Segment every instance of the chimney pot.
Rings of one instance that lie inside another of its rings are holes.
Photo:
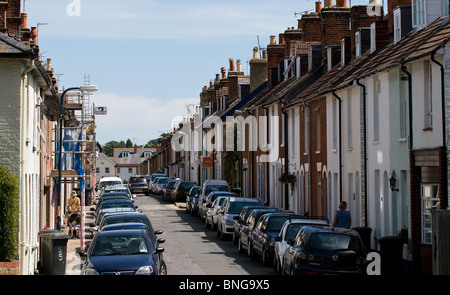
[[[237,61],[237,70],[238,72],[242,72],[242,64],[239,58]]]
[[[275,35],[271,35],[270,38],[270,43],[271,45],[275,45],[276,43],[276,36]]]
[[[253,52],[253,59],[254,59],[258,58],[258,54],[259,50],[257,47],[254,47]]]
[[[230,71],[234,72],[235,71],[235,67],[234,60],[233,58],[229,58],[230,67]]]
[[[317,1],[316,3],[315,1],[315,11],[316,13],[320,13],[320,12],[322,8],[322,3],[321,1]]]
[[[325,4],[324,5],[325,7],[332,6],[333,6],[333,0],[325,0]]]
[[[347,7],[347,0],[336,0],[336,6],[341,7]]]
[[[25,29],[27,28],[27,13],[21,13],[22,23],[22,28]]]
[[[31,37],[35,45],[37,45],[37,28],[35,27],[31,27]]]
[[[225,79],[226,77],[226,68],[224,67],[221,68],[222,79]]]

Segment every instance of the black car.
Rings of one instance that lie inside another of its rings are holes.
[[[146,177],[137,175],[135,176],[130,177],[128,184],[130,190],[132,194],[141,193],[145,193],[143,194],[148,195],[149,193],[148,185]]]
[[[154,230],[152,225],[149,219],[145,214],[137,212],[128,212],[126,213],[122,213],[112,214],[105,216],[99,225],[98,228],[99,231],[103,231],[103,228],[115,224],[120,224],[123,226],[127,223],[141,223],[146,225],[149,232],[149,236],[155,241],[159,243],[163,243],[165,241],[162,239],[157,239],[157,235],[164,233],[160,230]]]
[[[279,236],[281,229],[286,221],[291,217],[294,216],[294,212],[290,211],[278,211],[276,212],[266,213],[260,217],[256,225],[251,234],[248,251],[252,258],[262,257],[263,263],[265,265],[269,265],[273,263],[274,255],[275,238]]]
[[[240,223],[242,227],[241,228],[238,234],[238,249],[242,254],[246,249],[248,252],[248,254],[250,257],[249,244],[252,232],[260,217],[264,214],[271,212],[277,211],[277,208],[269,207],[263,208],[265,207],[261,207],[248,211],[251,211],[247,218]]]
[[[176,184],[171,192],[172,202],[180,202],[186,200],[187,195],[188,197],[189,192],[192,187],[197,186],[196,182],[185,181],[181,181]]]
[[[196,215],[196,211],[198,203],[198,194],[201,189],[201,186],[192,186],[186,198],[186,211],[190,213],[192,215]]]
[[[293,245],[289,246],[285,251],[283,258],[283,273],[292,274],[341,274],[364,275],[367,264],[366,258],[367,253],[360,237],[355,230],[338,228],[322,227],[324,228],[316,227],[304,226],[297,235]]]

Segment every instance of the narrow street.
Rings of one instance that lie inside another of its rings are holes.
[[[172,203],[164,202],[160,196],[150,194],[150,196],[138,195],[135,199],[135,204],[149,217],[155,230],[163,230],[161,237],[167,241],[161,245],[165,248],[164,257],[168,271],[168,275],[274,275],[275,273],[271,267],[264,267],[260,261],[253,261],[245,255],[238,253],[237,246],[233,244],[231,240],[221,241],[217,236],[215,231],[205,227],[205,224],[195,217],[186,212],[183,206],[178,207]]]

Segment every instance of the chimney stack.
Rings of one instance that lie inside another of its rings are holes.
[[[258,58],[258,51],[259,51],[257,47],[256,46],[253,50],[253,59],[250,60],[250,94],[254,91],[264,83],[267,79],[267,59],[265,58]]]

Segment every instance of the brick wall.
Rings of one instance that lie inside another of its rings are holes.
[[[327,61],[326,46],[331,45],[340,45],[343,37],[349,36],[349,31],[350,9],[343,7],[335,7],[331,6],[329,7],[324,7],[321,11],[320,15],[322,39],[321,38],[322,46],[322,64],[326,65]]]

